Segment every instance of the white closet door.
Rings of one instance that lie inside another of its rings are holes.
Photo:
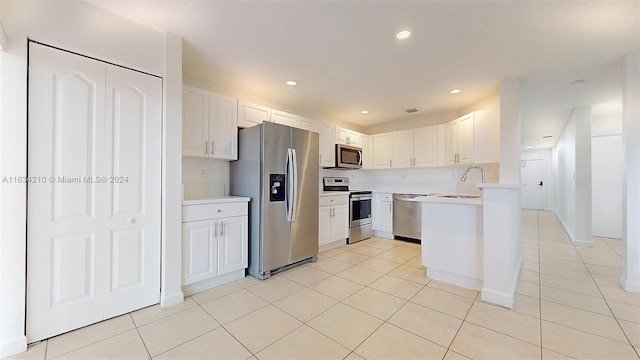
[[[104,160],[109,166],[107,173],[113,176],[113,182],[108,183],[109,202],[102,205],[109,208],[107,224],[110,255],[109,274],[108,294],[104,301],[104,317],[108,318],[159,302],[160,283],[161,193],[161,167],[162,79],[123,68],[107,65],[106,70],[106,146],[109,151]]]
[[[29,59],[29,121],[28,176],[42,176],[47,181],[33,182],[28,185],[27,264],[27,339],[31,342],[46,338],[157,302],[159,298],[160,196],[160,98],[157,93],[147,94],[146,84],[132,86],[101,62],[31,43]],[[114,175],[129,176],[125,185],[110,182]],[[107,81],[107,73],[115,78]],[[133,296],[144,298],[141,302]],[[136,292],[142,286],[144,291]]]

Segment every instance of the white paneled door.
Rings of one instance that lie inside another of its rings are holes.
[[[545,192],[544,188],[545,174],[545,161],[542,159],[538,159],[534,160],[523,160],[521,166],[521,179],[523,186],[521,190],[521,207],[525,209],[531,209],[544,210],[545,206]]]
[[[31,43],[29,51],[29,106],[28,175],[32,180],[28,185],[27,261],[27,296],[26,327],[28,341],[33,342],[159,302],[160,281],[162,79],[44,46]]]

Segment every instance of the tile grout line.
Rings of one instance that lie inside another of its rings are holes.
[[[134,328],[128,329],[117,333],[102,339],[90,343],[58,355],[49,359],[55,359],[67,354],[83,349],[101,342],[112,338],[120,335],[137,328],[135,323],[130,314],[132,313],[127,313],[125,314],[119,315],[109,319],[105,319],[97,323],[87,325],[77,329],[71,330],[65,333],[57,335],[53,337],[45,339],[47,341],[47,345],[45,353],[45,360],[49,360],[48,355],[48,345],[49,340],[81,329],[90,327],[94,325],[108,321],[123,316],[128,315],[134,326]]]
[[[558,323],[550,321],[548,322],[558,325],[566,327],[582,332],[596,336],[623,344],[631,346],[634,351],[639,356],[638,352],[635,348],[631,343],[627,335],[624,330],[621,326],[618,318],[617,318],[609,305],[609,301],[605,298],[600,289],[600,286],[596,282],[587,266],[581,253],[579,252],[574,244],[570,242],[570,244],[575,250],[579,257],[581,262],[585,267],[593,283],[596,287],[599,293],[601,298],[604,300],[607,307],[613,316],[612,317],[616,322],[620,330],[627,340],[627,343],[622,342],[597,334],[595,334],[585,330],[579,329],[563,324]],[[542,332],[541,334],[541,345],[542,343]],[[598,315],[606,316],[607,315],[599,314]],[[541,333],[542,331],[542,324],[541,325]],[[540,305],[540,312],[541,310],[541,303]],[[589,310],[579,309],[585,311]],[[540,321],[542,322],[542,315]],[[595,298],[599,297],[591,296]],[[570,290],[565,290],[570,292]],[[581,295],[586,295],[585,293]],[[556,287],[550,286],[554,288]]]
[[[627,341],[627,344],[630,345],[637,355],[640,355],[631,342],[628,335],[627,334],[622,327],[620,323],[620,320],[613,311],[609,303],[610,300],[604,297],[599,285],[596,283],[590,271],[589,270],[589,274],[593,280],[595,285],[603,299],[604,300],[607,307],[613,316],[613,318],[616,322],[620,330],[625,337]],[[582,260],[582,256],[580,253],[579,255]]]

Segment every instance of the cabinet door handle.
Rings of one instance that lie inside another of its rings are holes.
[[[208,141],[205,141],[205,154],[208,154]]]
[[[218,236],[218,223],[216,223],[218,222],[214,223],[214,231],[213,236],[216,237]]]
[[[213,141],[211,141],[211,153],[213,156],[215,149],[215,142]]]
[[[224,236],[224,223],[222,222],[220,222],[220,231],[219,236],[222,237]]]
[[[389,160],[389,167],[393,166],[392,165],[392,160]]]

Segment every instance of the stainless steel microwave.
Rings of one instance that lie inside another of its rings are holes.
[[[342,169],[362,169],[362,149],[358,147],[351,146],[342,144],[336,144],[335,151],[335,168]]]

